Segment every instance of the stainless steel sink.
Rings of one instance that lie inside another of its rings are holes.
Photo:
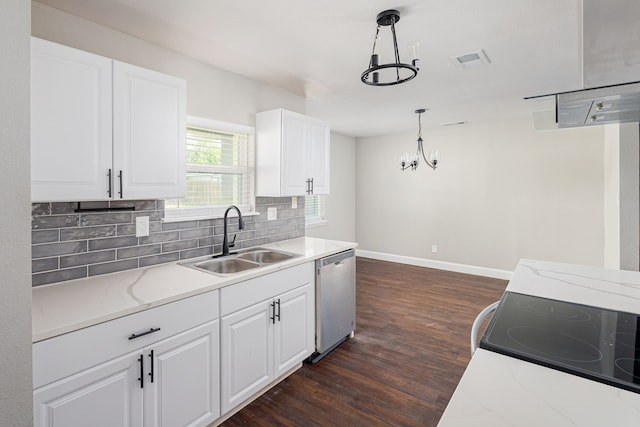
[[[248,260],[262,264],[270,264],[279,262],[287,260],[292,258],[296,256],[296,255],[288,253],[282,252],[263,249],[259,249],[250,251],[237,255],[238,259]]]
[[[240,250],[227,256],[216,255],[189,261],[181,262],[181,265],[206,271],[216,275],[225,276],[278,263],[300,256],[301,255],[259,247]]]
[[[213,273],[224,274],[232,274],[260,267],[260,265],[256,263],[240,259],[234,257],[232,258],[224,258],[205,261],[193,264],[194,267],[206,270]]]

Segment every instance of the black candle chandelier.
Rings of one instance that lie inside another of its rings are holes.
[[[421,155],[425,162],[425,163],[434,170],[436,169],[439,161],[439,151],[431,149],[430,151],[429,160],[425,155],[423,145],[421,122],[421,116],[427,109],[419,109],[414,112],[418,114],[418,136],[417,141],[418,145],[416,153],[405,153],[400,156],[400,164],[403,171],[407,169],[416,170],[419,164],[419,159]]]
[[[368,69],[363,72],[361,76],[361,81],[367,85],[376,86],[387,86],[394,85],[406,82],[416,77],[419,69],[418,64],[418,42],[414,42],[410,43],[409,48],[411,52],[412,58],[411,64],[403,63],[400,60],[395,29],[395,24],[400,20],[400,15],[398,10],[386,10],[377,15],[377,24],[376,36],[374,41]],[[393,50],[395,57],[395,62],[379,64],[380,57],[376,50],[381,26],[390,26],[393,43]]]

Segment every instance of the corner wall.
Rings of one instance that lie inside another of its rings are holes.
[[[29,95],[30,79],[30,3],[22,0],[5,0],[0,15],[0,51],[2,55],[0,67],[0,175],[2,182],[0,193],[2,204],[0,211],[0,269],[2,276],[0,283],[0,324],[2,328],[0,334],[0,359],[2,363],[0,370],[0,424],[8,426],[32,426],[31,291],[30,284],[30,237],[29,233],[30,191]]]
[[[360,249],[408,257],[512,271],[520,258],[524,258],[602,266],[604,241],[603,224],[603,132],[602,127],[535,132],[530,119],[517,120],[431,129],[424,131],[425,149],[437,148],[441,155],[441,162],[436,172],[422,164],[417,171],[401,171],[397,160],[400,152],[416,150],[416,133],[357,139],[357,213],[356,236]],[[437,245],[437,253],[432,253],[432,245]]]

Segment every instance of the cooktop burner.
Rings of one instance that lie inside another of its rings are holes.
[[[497,309],[480,343],[480,347],[541,365],[573,374],[635,392],[640,394],[640,315],[633,314],[510,292],[505,292]]]

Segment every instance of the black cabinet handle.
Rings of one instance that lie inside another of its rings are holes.
[[[315,193],[314,192],[314,180],[315,179],[311,178],[311,194]]]
[[[280,300],[279,298],[276,302],[278,308],[277,313],[277,320],[280,321],[281,319],[281,307]],[[274,309],[275,311],[275,308]]]
[[[140,355],[139,359],[138,357],[140,371],[140,375],[138,379],[140,383],[140,388],[144,388],[144,359],[143,355]]]
[[[150,382],[153,383],[154,383],[154,350],[151,350],[149,354],[150,362],[150,371],[148,375],[150,376]]]
[[[275,316],[276,318],[275,309],[275,302],[272,302],[270,305],[270,313],[272,309],[272,313],[273,313],[270,317],[270,319],[274,325],[275,323]]]
[[[118,175],[119,179],[119,183],[120,187],[119,191],[119,195],[122,200],[123,196],[123,172],[124,171],[120,170]]]
[[[151,328],[147,331],[139,333],[133,333],[127,338],[130,340],[131,340],[150,334],[154,333],[161,330],[161,328],[157,327],[159,328]]]
[[[108,170],[108,197],[111,198],[112,196],[112,170],[110,167]]]

